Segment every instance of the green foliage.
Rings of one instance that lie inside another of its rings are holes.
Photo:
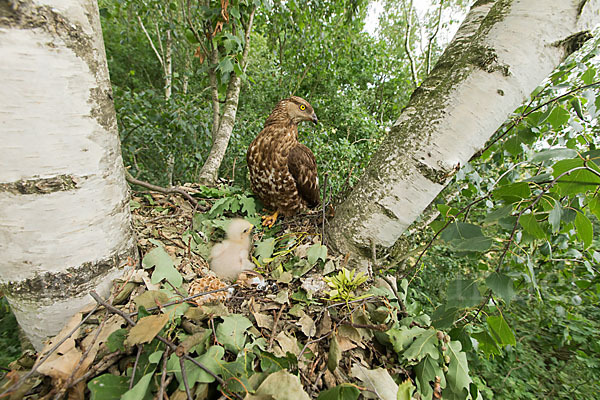
[[[9,363],[18,358],[21,354],[21,349],[18,332],[18,325],[15,317],[11,310],[5,297],[0,297],[0,304],[0,366],[8,367]]]
[[[590,383],[600,371],[596,340],[582,341],[586,334],[600,328],[597,307],[600,290],[596,265],[600,260],[599,243],[594,234],[600,227],[598,216],[600,176],[597,127],[594,122],[600,103],[596,81],[597,43],[586,47],[561,66],[499,130],[483,152],[457,174],[455,186],[449,187],[438,202],[439,217],[431,226],[434,231],[421,237],[425,241],[433,240],[430,253],[422,258],[423,265],[435,265],[436,271],[421,270],[413,275],[429,298],[422,306],[427,310],[436,307],[432,316],[434,327],[450,329],[450,336],[461,344],[477,373],[470,372],[470,379],[483,381],[489,389],[479,386],[482,396],[502,398],[592,398],[598,386]],[[428,361],[417,368],[417,375],[432,376],[433,365]],[[444,196],[458,193],[452,204],[445,204]],[[471,383],[458,385],[472,394]],[[540,379],[542,369],[545,375],[556,377],[551,380]],[[398,336],[394,344],[401,347],[403,336]]]
[[[333,275],[324,277],[324,279],[332,290],[330,290],[328,294],[330,299],[333,300],[348,302],[354,300],[367,297],[367,295],[358,296],[354,293],[358,287],[367,281],[368,277],[361,272],[356,273],[356,270],[350,271],[343,267],[338,273]]]
[[[501,127],[484,150],[458,173],[454,182],[436,202],[441,215],[430,225],[434,232],[419,232],[412,237],[417,246],[433,240],[428,252],[413,269],[398,271],[413,278],[403,294],[418,300],[407,302],[408,319],[390,330],[387,337],[401,361],[414,368],[418,392],[427,398],[438,375],[444,398],[541,398],[593,398],[599,389],[595,383],[600,372],[598,342],[590,339],[600,329],[598,312],[600,244],[594,234],[600,229],[598,113],[598,45],[594,42],[558,68]],[[328,187],[343,197],[353,184],[409,97],[413,87],[404,40],[407,14],[414,18],[409,44],[419,65],[426,65],[426,52],[414,50],[436,30],[437,7],[430,9],[423,20],[403,2],[386,1],[377,38],[362,32],[367,2],[302,1],[262,3],[256,14],[248,68],[244,74],[238,63],[243,41],[243,24],[252,2],[232,1],[227,12],[232,21],[212,38],[221,58],[213,65],[204,57],[192,57],[207,35],[198,40],[183,19],[184,2],[101,1],[100,6],[125,162],[132,174],[157,184],[166,184],[171,166],[175,182],[194,181],[211,146],[212,116],[208,71],[216,69],[219,95],[222,99],[232,73],[244,77],[235,129],[220,174],[247,189],[245,151],[276,102],[292,93],[310,100],[322,122],[316,127],[300,126],[300,140],[312,148],[317,157],[320,174],[328,173]],[[253,253],[257,264],[285,283],[323,266],[330,273],[336,268],[323,245],[310,244],[305,255],[296,255],[305,238],[300,234],[277,238],[274,231],[261,231]],[[208,257],[210,241],[222,237],[227,218],[239,214],[259,227],[259,204],[242,189],[206,188],[200,196],[213,202],[211,212],[194,216],[193,227],[182,237],[193,252]],[[234,348],[247,346],[253,339],[246,333],[226,339],[225,355],[231,358],[220,364],[223,375],[247,384],[253,372],[246,367],[254,360],[267,367],[267,353],[253,350],[247,357],[233,357]],[[165,100],[163,70],[136,18],[141,17],[158,47],[168,27],[175,37],[173,95]],[[212,30],[220,19],[221,4],[211,0],[206,8],[194,3],[191,15],[197,31],[203,23]],[[355,299],[354,280],[343,269],[327,278],[341,300]],[[160,245],[144,264],[155,266],[153,281],[178,279],[171,269],[172,261],[159,257]],[[315,304],[311,294],[299,289],[293,293],[280,293],[278,299],[305,305]],[[355,391],[342,385],[327,392],[327,398],[353,398]],[[461,8],[463,1],[447,1],[440,4],[450,15]],[[451,341],[442,343],[432,327],[449,330]],[[443,49],[434,41],[431,56],[432,65]],[[421,325],[410,326],[409,318],[432,319]],[[422,66],[416,73],[420,81],[427,72]],[[539,379],[541,370],[554,379]]]

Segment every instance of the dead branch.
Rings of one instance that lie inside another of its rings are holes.
[[[182,196],[192,204],[193,206],[201,209],[201,211],[206,211],[206,208],[199,205],[196,199],[180,187],[172,187],[166,188],[158,186],[139,180],[135,178],[126,170],[126,178],[129,183],[141,186],[154,191],[166,194],[178,194]]]

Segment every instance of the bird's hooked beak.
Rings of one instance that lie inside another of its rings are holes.
[[[316,113],[313,112],[311,118],[312,116],[312,121],[315,125],[316,124],[318,123],[318,119]]]

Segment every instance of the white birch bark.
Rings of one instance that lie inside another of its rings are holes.
[[[385,248],[390,247],[438,194],[460,167],[468,162],[472,155],[481,148],[512,111],[516,109],[545,77],[588,36],[588,31],[599,21],[598,14],[600,0],[480,0],[475,3],[453,40],[429,76],[415,92],[404,110],[366,169],[364,174],[349,197],[338,209],[328,232],[329,243],[340,252],[353,254],[361,266],[368,266],[372,244]]]
[[[3,3],[0,15],[0,143],[2,150],[0,162],[0,289],[4,292],[19,323],[34,346],[39,350],[44,339],[57,333],[70,316],[92,300],[87,294],[92,289],[104,296],[108,294],[112,280],[127,270],[128,259],[137,260],[137,249],[131,225],[128,193],[121,156],[116,120],[97,5],[95,0],[30,0]]]

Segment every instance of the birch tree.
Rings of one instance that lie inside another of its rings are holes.
[[[506,118],[556,66],[590,37],[589,31],[599,19],[600,2],[596,0],[580,1],[505,0],[501,1],[479,1],[474,4],[454,38],[428,77],[416,91],[366,169],[363,176],[350,195],[337,210],[328,233],[331,245],[340,252],[354,254],[363,266],[368,265],[373,249],[391,247],[412,222],[416,220],[457,171],[481,148]]]
[[[106,296],[113,279],[120,276],[137,258],[137,248],[131,225],[128,194],[120,150],[113,102],[96,0],[70,0],[63,2],[29,1],[5,2],[0,13],[0,94],[2,153],[0,165],[0,250],[3,256],[0,262],[0,289],[6,296],[19,323],[35,347],[39,349],[44,339],[57,333],[68,317],[92,300],[86,295],[93,289]]]
[[[203,21],[203,29],[198,29],[197,25],[189,17],[192,13],[188,3],[188,16],[189,26],[193,33],[198,45],[197,53],[202,61],[207,60],[213,113],[212,138],[212,147],[199,173],[198,182],[205,184],[213,184],[218,176],[219,168],[225,155],[235,123],[243,74],[246,72],[250,39],[256,8],[258,2],[246,8],[245,16],[241,13],[242,9],[241,4],[235,4],[228,10],[227,6],[221,8],[219,17],[213,30],[213,24],[208,21]],[[224,106],[221,111],[219,96],[219,83],[226,86]],[[243,39],[236,35],[235,23],[242,27]],[[232,32],[219,33],[225,24],[231,25]],[[219,42],[223,42],[221,47],[224,51],[224,55],[219,53]]]

